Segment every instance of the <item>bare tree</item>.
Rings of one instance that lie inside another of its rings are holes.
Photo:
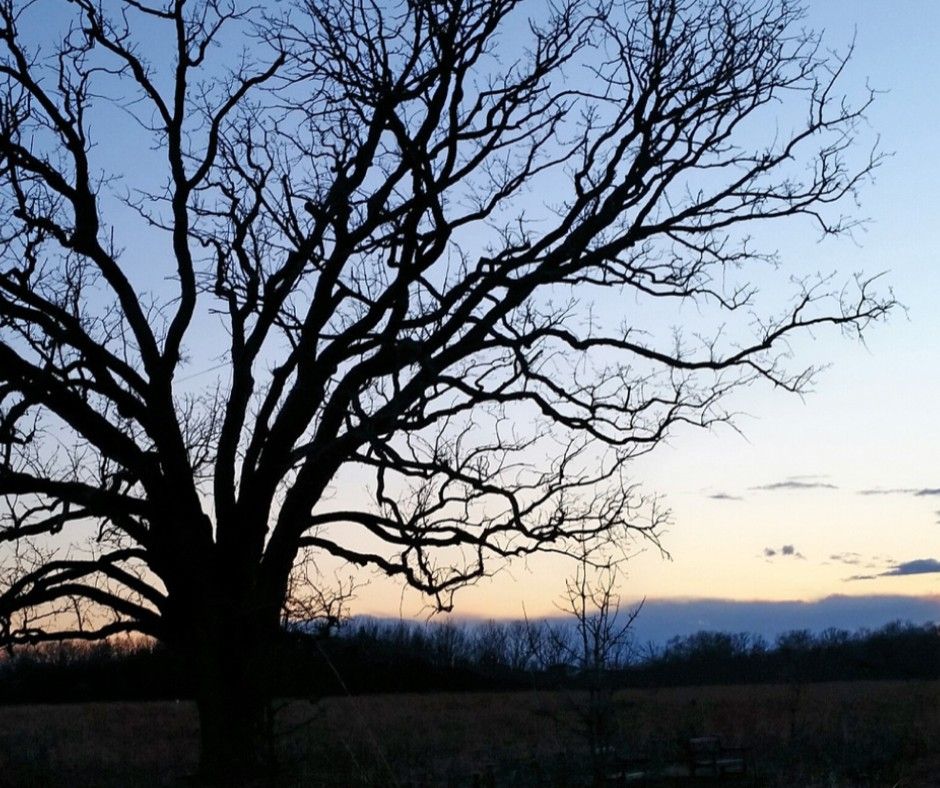
[[[558,608],[573,620],[574,636],[567,640],[566,662],[577,668],[587,693],[586,701],[578,709],[584,735],[589,745],[595,777],[602,779],[610,760],[618,723],[614,692],[616,688],[615,674],[627,666],[634,655],[633,626],[643,607],[643,601],[629,609],[623,607],[619,590],[620,562],[609,560],[599,566],[586,554],[582,554],[576,573],[566,580],[566,590]]]
[[[813,369],[787,365],[787,337],[827,325],[858,333],[893,305],[865,280],[798,279],[745,235],[760,222],[801,216],[828,236],[852,229],[842,210],[879,161],[876,154],[856,160],[855,132],[871,97],[854,107],[836,92],[844,61],[824,51],[794,3],[774,0],[561,0],[300,0],[287,12],[225,0],[0,1],[0,493],[3,497],[0,633],[10,645],[142,631],[187,654],[198,677],[203,772],[230,782],[256,765],[267,648],[276,639],[293,566],[309,550],[398,577],[448,608],[454,591],[512,557],[543,551],[576,552],[608,538],[655,537],[663,516],[627,477],[628,462],[657,445],[677,424],[709,425],[726,420],[723,396],[760,379],[794,392],[805,388]],[[790,284],[790,303],[774,301],[781,288],[752,286],[758,272]]]
[[[587,555],[582,555],[576,573],[566,581],[566,589],[560,610],[574,619],[576,636],[569,646],[571,654],[570,662],[586,673],[600,673],[623,668],[629,663],[633,654],[633,638],[632,627],[643,606],[642,602],[628,610],[623,610],[619,590],[620,564],[609,560],[598,567],[594,565]]]

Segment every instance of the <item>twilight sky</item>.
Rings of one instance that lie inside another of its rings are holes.
[[[882,150],[894,152],[877,171],[875,184],[866,188],[858,215],[872,219],[856,236],[818,243],[814,229],[805,222],[768,226],[759,237],[765,248],[778,249],[783,264],[802,271],[837,272],[840,281],[857,272],[882,273],[908,311],[898,310],[891,322],[873,327],[863,345],[829,331],[793,342],[794,366],[831,363],[804,399],[762,385],[738,393],[731,404],[740,433],[727,426],[710,432],[678,429],[667,443],[633,465],[634,481],[662,495],[674,518],[661,540],[671,560],[649,548],[630,559],[621,591],[628,598],[807,602],[845,596],[872,601],[868,608],[839,604],[813,607],[820,622],[838,608],[838,626],[878,625],[877,617],[924,619],[924,611],[940,607],[940,550],[940,309],[940,268],[933,259],[940,242],[937,214],[940,155],[936,142],[940,107],[940,72],[934,46],[940,27],[940,5],[932,0],[809,0],[808,27],[825,30],[828,45],[842,54],[855,39],[855,53],[840,86],[851,98],[864,99],[866,81],[883,92],[868,113],[870,127],[862,135],[869,143],[880,135]],[[542,557],[514,564],[456,597],[458,615],[510,617],[550,614],[574,566],[560,559]],[[113,162],[146,184],[156,153],[130,143],[134,123],[114,113],[96,128],[96,138]],[[419,595],[375,576],[358,593],[352,612],[407,616],[429,612]],[[189,347],[194,362],[179,380],[198,387],[219,373],[217,336],[208,330]],[[742,607],[728,604],[728,611],[750,611],[751,620],[786,613],[788,626],[798,626],[802,605]],[[695,614],[703,627],[743,629],[742,617],[721,618],[712,605],[707,619]],[[143,247],[135,263],[141,272],[161,250]],[[48,36],[58,36],[50,19],[39,19]],[[335,568],[326,560],[319,566],[327,580]],[[695,310],[687,309],[688,325],[695,327]],[[623,306],[612,299],[609,310]]]
[[[811,0],[808,25],[825,29],[828,45],[842,53],[855,36],[855,54],[841,87],[857,97],[867,81],[882,92],[869,114],[872,136],[881,135],[881,148],[894,153],[877,172],[876,183],[865,190],[860,214],[872,220],[855,238],[817,243],[811,232],[791,225],[772,238],[784,262],[847,277],[857,271],[882,272],[907,310],[869,332],[865,346],[828,332],[793,344],[797,360],[831,364],[805,399],[760,386],[740,393],[733,402],[742,435],[727,427],[710,432],[681,431],[634,467],[635,480],[664,495],[675,516],[662,541],[671,561],[648,549],[630,560],[622,591],[627,598],[720,598],[732,600],[816,600],[835,595],[925,597],[940,593],[940,312],[940,268],[933,259],[940,244],[937,216],[940,152],[936,143],[940,104],[940,71],[934,46],[940,29],[940,4],[925,0],[891,3],[868,0]],[[521,563],[457,597],[458,614],[512,616],[550,613],[571,567],[556,559],[539,559]],[[376,578],[358,593],[357,612],[415,614],[422,600]],[[925,601],[912,602],[911,617],[922,621]],[[859,624],[875,624],[859,614]],[[852,625],[850,615],[838,625]]]

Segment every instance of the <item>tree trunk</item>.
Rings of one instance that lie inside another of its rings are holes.
[[[256,785],[272,770],[273,762],[268,731],[268,711],[270,707],[269,667],[277,630],[276,624],[266,627],[261,623],[257,605],[231,603],[236,594],[232,593],[227,597],[204,600],[200,624],[192,643],[192,663],[197,679],[197,702],[200,726],[200,758],[199,775],[204,784],[223,786]]]
[[[263,772],[262,739],[263,709],[259,710],[237,698],[202,696],[198,702],[200,730],[200,751],[199,776],[204,784],[214,786],[237,785],[248,785],[256,782]]]
[[[238,648],[246,644],[210,644],[201,655],[197,703],[200,727],[200,778],[206,785],[231,786],[249,785],[257,783],[270,766],[267,749],[266,720],[267,699],[258,648]]]

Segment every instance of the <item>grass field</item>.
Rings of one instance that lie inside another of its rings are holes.
[[[584,696],[561,692],[523,692],[373,696],[280,703],[276,717],[279,770],[271,785],[574,785],[590,783],[586,740],[579,727]],[[751,784],[811,786],[940,786],[940,683],[860,683],[689,688],[625,691],[615,697],[618,754],[646,756],[655,765],[681,758],[681,743],[694,735],[719,734],[726,743],[748,748]],[[157,702],[0,707],[0,786],[171,786],[187,784],[196,764],[197,718],[191,703]]]

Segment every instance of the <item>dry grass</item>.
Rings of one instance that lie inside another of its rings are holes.
[[[498,785],[576,785],[586,780],[585,740],[578,730],[578,712],[584,698],[570,693],[531,692],[376,696],[287,702],[278,715],[281,772],[272,785],[472,785],[475,774]],[[685,688],[622,692],[615,698],[622,751],[645,754],[662,763],[677,758],[681,742],[693,734],[718,733],[729,743],[748,747],[758,785],[845,786],[923,786],[940,784],[937,758],[930,758],[940,726],[940,683],[874,682],[818,685]],[[141,703],[14,707],[0,708],[0,786],[120,786],[181,785],[195,769],[197,720],[191,703]]]
[[[179,784],[182,777],[195,771],[198,740],[198,723],[194,706],[189,703],[157,702],[153,703],[99,703],[0,707],[0,786],[154,786]]]

